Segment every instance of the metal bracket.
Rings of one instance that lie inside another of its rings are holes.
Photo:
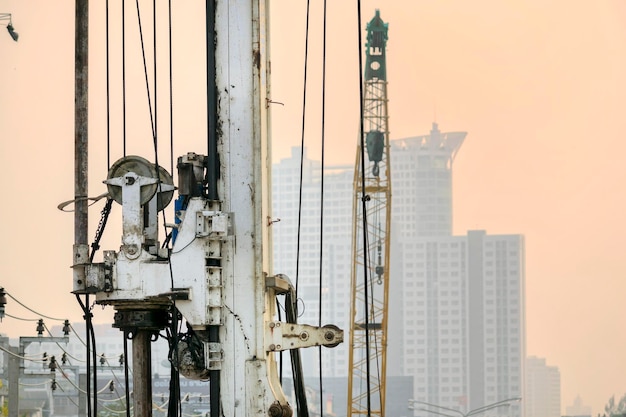
[[[231,226],[229,214],[218,211],[203,210],[196,213],[196,237],[223,238],[231,234]]]
[[[204,342],[205,363],[207,370],[222,370],[223,355],[223,351],[221,343],[213,342]]]
[[[343,330],[333,325],[327,325],[322,327],[318,327],[304,324],[296,324],[274,321],[266,323],[265,336],[265,351],[272,352],[323,345],[321,346],[334,347],[343,341]]]

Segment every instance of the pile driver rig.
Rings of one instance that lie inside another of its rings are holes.
[[[124,156],[111,166],[105,181],[109,197],[122,206],[122,242],[119,250],[104,250],[102,262],[93,262],[84,238],[84,211],[78,204],[86,202],[86,174],[85,115],[77,108],[76,209],[73,275],[73,292],[78,295],[94,295],[97,304],[112,306],[115,310],[114,323],[132,342],[134,416],[152,416],[150,343],[154,335],[180,317],[187,323],[188,332],[179,336],[172,359],[174,368],[187,378],[210,380],[210,416],[256,416],[289,417],[294,412],[282,388],[275,358],[277,352],[289,350],[292,354],[292,366],[298,363],[297,349],[311,346],[335,346],[343,341],[343,331],[332,325],[317,327],[296,323],[294,290],[286,276],[273,273],[271,262],[270,182],[269,113],[270,96],[267,25],[268,8],[265,0],[235,0],[218,2],[207,0],[207,90],[208,133],[206,154],[190,152],[177,158],[177,188],[172,173],[141,156]],[[176,224],[163,224],[158,215],[176,195]],[[163,228],[173,229],[171,247],[161,244],[158,231]],[[281,321],[277,312],[277,297],[285,294],[286,321]],[[305,399],[298,396],[298,416],[308,416]],[[294,380],[295,390],[304,393],[303,381]],[[76,49],[86,48],[85,32],[82,38]],[[84,94],[87,86],[81,85],[76,94]],[[77,99],[77,106],[87,102]]]

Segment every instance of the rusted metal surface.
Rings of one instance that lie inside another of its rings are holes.
[[[75,168],[74,172],[75,182],[75,210],[74,223],[75,245],[87,244],[88,224],[87,203],[88,185],[88,0],[76,0],[75,5],[75,133]]]
[[[152,416],[152,396],[151,375],[151,351],[150,342],[152,333],[147,330],[138,330],[134,335],[132,341],[133,384],[133,393],[134,415],[140,417],[148,417]]]

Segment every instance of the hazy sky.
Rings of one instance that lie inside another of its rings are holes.
[[[388,62],[390,128],[392,139],[428,133],[435,119],[443,131],[468,131],[468,136],[454,163],[455,234],[465,234],[468,229],[484,229],[491,233],[519,233],[526,236],[527,354],[543,357],[561,370],[563,409],[578,395],[598,413],[611,395],[626,393],[626,372],[623,295],[626,290],[626,222],[626,201],[622,187],[626,179],[623,103],[626,92],[626,3],[620,0],[579,1],[563,0],[427,0],[419,1],[362,1],[363,21],[369,20],[377,7],[389,25]],[[4,233],[0,246],[0,285],[24,303],[52,317],[82,320],[80,311],[71,293],[72,214],[60,213],[55,206],[73,195],[73,2],[0,0],[0,12],[11,12],[20,40],[15,44],[2,27],[0,34],[0,188],[4,193],[0,210]],[[358,128],[357,3],[329,1],[326,100],[326,163],[352,163]],[[274,160],[289,156],[291,147],[300,144],[305,13],[305,0],[271,1],[272,99],[285,104],[273,106]],[[204,152],[203,67],[202,1],[188,1],[174,7],[174,125],[176,154],[191,151]],[[90,195],[101,194],[106,175],[104,53],[104,2],[92,2],[90,116]],[[319,158],[321,79],[321,2],[313,2],[306,139],[310,157]],[[143,73],[134,72],[128,77],[137,94],[129,107],[129,152],[152,156]],[[129,25],[129,68],[141,68],[134,2],[127,2]],[[12,336],[35,334],[35,323],[5,318],[0,330]],[[120,157],[120,112],[112,115],[112,161]],[[165,84],[160,83],[160,131],[169,131]],[[121,230],[110,226],[102,248],[117,249]],[[119,71],[112,75],[112,108],[119,108]],[[6,313],[29,318],[36,317],[9,300]],[[95,205],[90,212],[93,236],[102,205]],[[111,311],[95,308],[96,321],[111,320]],[[150,8],[144,8],[144,24],[151,22]],[[160,158],[169,170],[169,153]],[[143,35],[152,43],[149,24]],[[167,72],[167,62],[159,64],[159,71]],[[117,51],[111,62],[120,63]]]

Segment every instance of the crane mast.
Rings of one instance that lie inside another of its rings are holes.
[[[391,208],[391,183],[386,66],[386,47],[388,24],[381,19],[379,9],[367,25],[366,60],[364,79],[362,139],[358,141],[354,178],[352,255],[353,259],[351,277],[352,292],[348,392],[348,416],[365,414],[380,416],[384,415],[385,405],[386,356],[387,344],[390,236]]]

